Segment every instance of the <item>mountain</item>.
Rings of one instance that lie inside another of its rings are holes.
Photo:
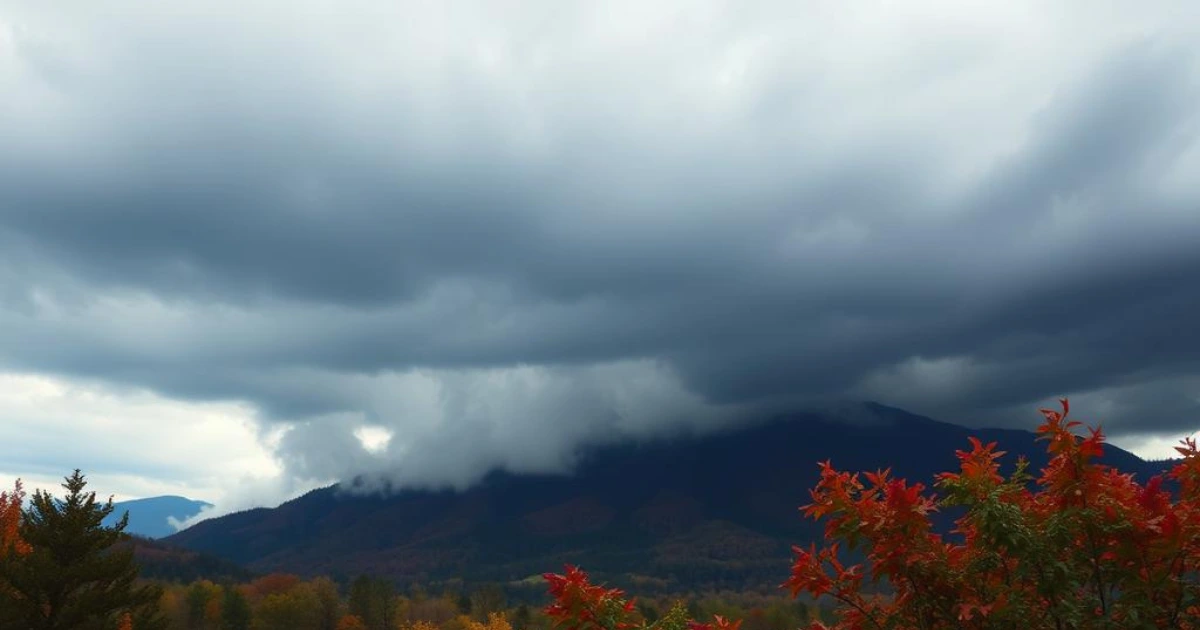
[[[955,450],[967,448],[969,435],[1000,442],[1010,466],[1018,454],[1028,456],[1035,470],[1046,463],[1044,447],[1029,430],[972,430],[871,403],[852,410],[853,421],[821,414],[794,414],[717,434],[590,450],[573,476],[492,474],[468,492],[404,491],[388,496],[356,496],[338,485],[316,490],[273,509],[260,508],[205,521],[166,539],[172,544],[218,555],[258,571],[286,571],[305,575],[326,574],[339,579],[372,572],[401,582],[432,582],[457,577],[469,581],[513,582],[574,562],[615,584],[653,583],[665,590],[774,587],[787,576],[790,545],[819,538],[820,528],[797,513],[818,477],[817,462],[829,458],[837,468],[857,471],[891,467],[898,476],[929,483],[936,473],[956,468]],[[1163,468],[1109,445],[1105,461],[1142,478]]]
[[[159,496],[114,503],[114,511],[104,520],[104,524],[110,526],[116,523],[127,510],[129,515],[128,525],[125,531],[131,534],[149,538],[159,538],[168,536],[176,532],[176,528],[169,522],[171,518],[181,521],[196,515],[205,507],[211,507],[211,504],[178,496]]]

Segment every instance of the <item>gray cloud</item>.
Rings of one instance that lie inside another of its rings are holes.
[[[1085,5],[1039,12],[1031,25],[1001,10],[979,18],[947,9],[942,18],[879,31],[870,16],[770,5],[614,5],[610,16],[562,3],[535,3],[500,16],[490,3],[423,7],[357,2],[332,14],[322,3],[181,5],[178,13],[154,15],[121,1],[105,8],[6,7],[0,15],[0,88],[15,96],[0,114],[0,279],[0,366],[103,382],[112,387],[143,387],[181,399],[249,401],[258,409],[264,433],[288,425],[276,450],[291,474],[312,479],[381,472],[408,483],[465,485],[496,465],[515,470],[566,470],[579,444],[702,428],[773,408],[865,397],[962,422],[1029,426],[1036,405],[1061,393],[1092,402],[1114,435],[1159,435],[1198,429],[1200,278],[1200,86],[1193,23],[1130,14],[1126,22],[1092,24]],[[394,437],[382,453],[365,452],[353,432],[363,425],[386,427]],[[1066,47],[1071,24],[1095,27]]]

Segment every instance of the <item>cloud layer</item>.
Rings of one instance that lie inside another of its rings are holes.
[[[405,483],[462,486],[496,466],[517,470],[566,470],[579,444],[699,429],[767,410],[837,399],[873,399],[962,423],[1027,426],[1038,403],[1065,393],[1120,438],[1137,444],[1200,429],[1200,182],[1200,21],[1183,1],[1097,11],[1089,3],[812,3],[301,2],[182,2],[159,12],[131,2],[0,6],[0,369],[152,395],[184,405],[239,404],[286,478],[329,479],[379,471]],[[157,477],[154,460],[128,456],[142,476]],[[363,427],[388,440],[364,448]]]

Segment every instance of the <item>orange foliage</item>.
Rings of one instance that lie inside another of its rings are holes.
[[[214,593],[205,606],[204,619],[211,624],[217,624],[221,618],[222,612],[222,601],[218,593]]]
[[[133,630],[132,618],[129,612],[124,612],[121,616],[119,621],[118,630]]]
[[[247,591],[247,598],[254,600],[264,598],[270,595],[286,593],[302,581],[300,577],[291,574],[277,573],[272,573],[255,580],[248,585]]]
[[[356,615],[347,614],[342,617],[341,618],[336,626],[337,630],[366,630],[366,626],[363,620]]]
[[[31,551],[29,545],[21,539],[19,531],[21,517],[22,503],[25,496],[20,480],[16,480],[13,492],[0,492],[0,558],[12,553],[23,555]]]

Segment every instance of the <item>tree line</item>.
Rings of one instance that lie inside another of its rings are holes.
[[[417,584],[402,592],[389,580],[365,574],[344,585],[324,576],[305,580],[296,575],[276,573],[242,581],[197,579],[189,582],[140,579],[132,546],[119,544],[128,540],[126,515],[111,527],[102,524],[114,509],[111,499],[102,503],[87,489],[85,476],[77,470],[64,480],[65,498],[59,501],[43,490],[27,498],[18,480],[13,491],[0,492],[0,628],[30,630],[551,630],[552,621],[519,596],[513,599],[501,584],[484,584],[469,588],[449,588],[434,596]],[[807,607],[779,596],[769,597],[747,593],[691,594],[689,610],[697,615],[716,614],[734,615],[748,619],[746,630],[788,630],[808,619]],[[638,603],[637,614],[650,622],[659,618],[676,603],[666,598],[645,598]]]

